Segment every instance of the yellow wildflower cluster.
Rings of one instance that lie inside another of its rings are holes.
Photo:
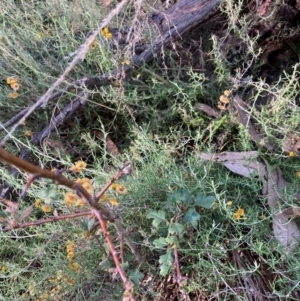
[[[45,292],[37,299],[35,300],[38,301],[44,301],[49,300],[50,295],[48,294],[50,293]]]
[[[14,99],[18,97],[18,93],[17,92],[20,88],[20,86],[17,79],[14,77],[7,77],[6,81],[9,86],[10,84],[10,86],[13,90],[13,92],[9,94],[10,97]]]
[[[62,288],[66,286],[66,284],[73,286],[76,282],[76,279],[68,277],[62,270],[58,270],[56,274],[56,277],[49,277],[48,280],[50,283],[55,284],[55,286],[50,292],[51,301],[52,300],[59,300],[61,299],[57,298],[57,295],[61,292]],[[41,300],[42,301],[45,299]]]
[[[111,32],[110,32],[108,27],[103,28],[100,32],[100,34],[108,39],[111,39],[113,36]]]
[[[71,192],[67,192],[64,196],[65,203],[68,207],[71,206],[78,206],[83,207],[86,205],[84,201],[78,197],[75,193]],[[87,178],[80,178],[76,180],[76,182],[82,185],[88,193],[92,195],[94,191],[93,187],[90,183],[90,180]]]
[[[244,209],[240,208],[234,213],[233,212],[233,216],[235,220],[245,220],[248,218],[246,218],[244,213]]]
[[[73,261],[73,260],[75,256],[75,243],[71,241],[68,241],[66,245],[67,253],[67,258],[69,262],[69,268],[73,270],[74,270],[79,273],[81,269],[79,264],[78,263]]]
[[[231,92],[229,90],[225,90],[223,93],[223,95],[221,95],[219,99],[218,106],[217,106],[220,110],[224,111],[228,108],[226,106],[228,105],[230,101],[229,98]]]
[[[79,264],[80,263],[74,262],[70,262],[69,264],[69,268],[72,270],[76,271],[78,273],[80,272],[81,268]]]
[[[66,245],[67,253],[67,257],[68,261],[72,261],[74,259],[75,255],[75,243],[72,241],[68,241]]]
[[[68,192],[64,195],[64,199],[67,206],[75,205],[73,204],[76,202],[77,198],[78,198],[76,194],[72,192]]]
[[[35,284],[30,284],[28,288],[29,294],[30,296],[34,296],[35,294]]]
[[[127,190],[125,186],[121,184],[117,183],[113,183],[110,187],[110,189],[114,191],[114,192],[118,194],[123,195],[127,194],[128,191]],[[106,195],[105,193],[102,197],[101,195],[100,202],[102,203],[106,202],[106,201],[110,203],[111,205],[115,206],[119,206],[119,203],[116,197],[108,197],[107,193]]]
[[[41,209],[44,213],[48,213],[52,212],[52,207],[50,205],[46,204],[42,204],[42,201],[40,199],[36,199],[35,202],[34,206],[36,207],[34,208],[38,208]]]
[[[71,171],[76,172],[80,172],[84,169],[85,169],[87,164],[83,161],[78,161],[76,162],[75,162],[73,166],[70,169]]]
[[[123,195],[127,194],[127,190],[125,186],[121,184],[115,183],[114,182],[111,186],[111,189],[115,191],[117,193]]]

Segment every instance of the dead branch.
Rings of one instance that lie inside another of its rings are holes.
[[[94,40],[97,36],[102,28],[108,25],[112,18],[119,13],[121,9],[125,4],[128,0],[123,0],[116,5],[115,9],[113,9],[88,38],[83,45],[82,44],[77,53],[69,65],[61,75],[50,87],[46,92],[35,104],[31,109],[27,111],[25,115],[14,125],[10,131],[4,138],[1,143],[2,145],[11,137],[13,133],[20,124],[37,108],[41,106],[45,106],[48,102],[53,92],[59,85],[65,81],[66,76],[70,73],[80,60],[83,60],[85,56],[89,50]]]
[[[93,215],[93,212],[91,211],[85,211],[83,212],[78,212],[70,214],[57,216],[52,216],[45,219],[38,220],[33,222],[26,222],[22,224],[18,225],[14,225],[14,227],[7,227],[3,229],[2,228],[2,232],[8,232],[13,230],[22,229],[29,227],[42,225],[46,223],[50,223],[62,220],[68,219],[72,219],[78,217],[86,216],[89,215]]]

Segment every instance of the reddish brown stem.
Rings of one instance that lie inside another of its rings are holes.
[[[112,241],[107,229],[106,223],[103,218],[100,212],[96,210],[92,210],[95,215],[99,221],[100,224],[103,232],[104,237],[108,245],[114,260],[116,267],[117,270],[123,282],[125,290],[125,292],[129,294],[130,298],[130,300],[135,300],[132,294],[133,284],[127,277],[123,269],[119,260],[118,253],[115,248]]]
[[[61,220],[74,218],[84,216],[91,215],[93,214],[92,211],[83,211],[85,212],[80,212],[66,215],[56,216],[52,216],[45,219],[38,220],[33,222],[26,222],[20,225],[16,225],[13,227],[11,227],[3,229],[3,232],[6,232],[14,230],[19,229],[25,228],[33,226],[38,226],[43,224],[57,221]]]
[[[183,282],[186,278],[182,276],[180,269],[179,262],[178,251],[177,246],[178,242],[176,238],[176,241],[174,245],[174,263],[176,270],[176,274],[177,282],[179,286],[181,292],[184,299],[185,300],[190,300],[190,299],[186,292],[185,293]]]

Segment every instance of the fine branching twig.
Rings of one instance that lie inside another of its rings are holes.
[[[84,216],[93,215],[92,211],[89,210],[89,211],[78,212],[70,214],[63,215],[57,216],[51,216],[47,218],[31,222],[26,222],[22,224],[18,224],[13,226],[14,227],[5,227],[3,230],[2,228],[2,232],[8,232],[14,230],[21,229],[29,227],[42,225],[48,223],[50,223],[63,220],[77,218],[75,217],[80,217]]]

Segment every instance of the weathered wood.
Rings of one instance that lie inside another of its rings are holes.
[[[182,0],[167,10],[158,14],[153,15],[151,19],[157,27],[159,34],[152,46],[147,49],[139,55],[134,58],[134,64],[138,66],[142,65],[142,64],[151,60],[155,54],[161,50],[162,46],[167,46],[172,40],[180,38],[184,34],[204,21],[212,15],[219,4],[220,4],[221,0]]]

